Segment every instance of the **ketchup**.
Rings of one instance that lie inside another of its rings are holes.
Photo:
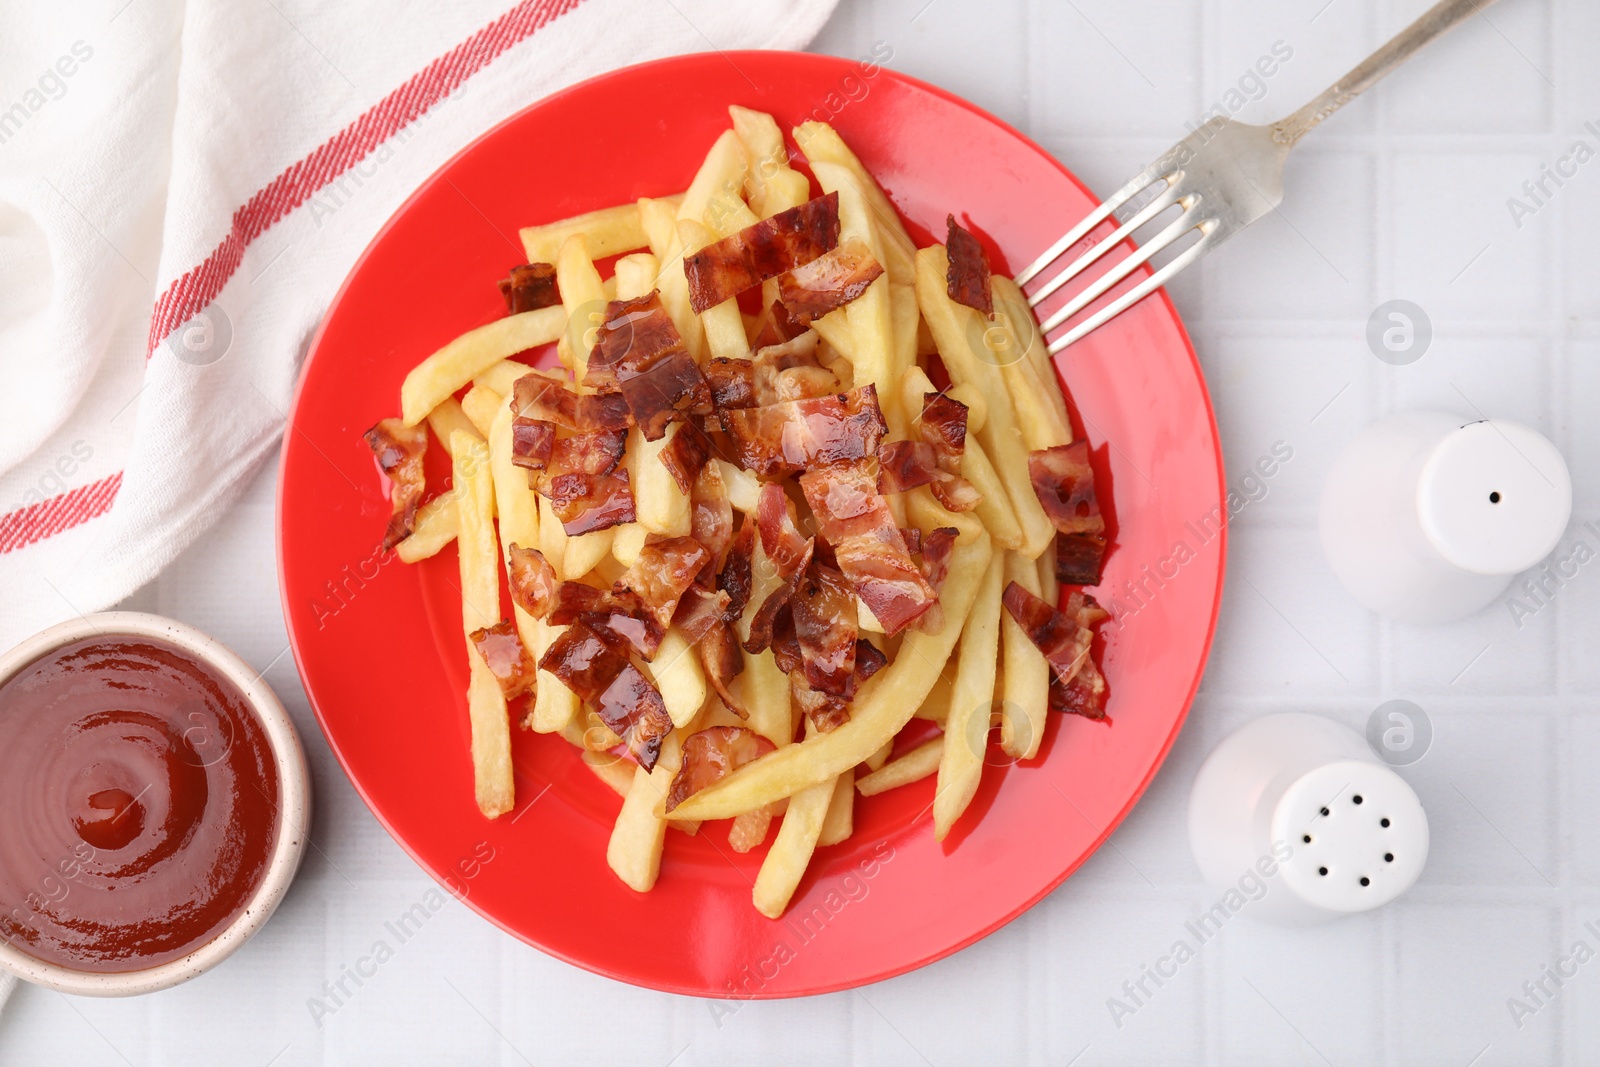
[[[79,970],[113,973],[140,970],[180,958],[222,932],[245,908],[267,869],[279,831],[279,781],[266,733],[238,688],[174,645],[142,636],[96,636],[68,644],[41,656],[0,686],[0,936],[37,959]]]

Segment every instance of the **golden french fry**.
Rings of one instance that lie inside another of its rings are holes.
[[[436,496],[425,503],[418,510],[411,534],[396,546],[395,551],[402,562],[413,563],[432,556],[456,538],[459,517],[454,488]]]
[[[891,382],[903,382],[910,372],[918,369],[916,363],[916,335],[920,314],[913,285],[890,285],[889,294],[893,341],[893,370]],[[920,415],[922,408],[922,398],[918,397],[915,405],[902,404],[907,426],[911,425]],[[905,393],[903,386],[900,392],[903,399]]]
[[[938,771],[938,781],[933,808],[936,841],[942,841],[975,795],[982,769],[995,693],[1004,552],[993,553],[961,634],[956,673],[952,686],[945,731],[948,742],[943,746]]]
[[[645,247],[647,242],[637,202],[607,208],[548,224],[521,228],[520,235],[528,262],[554,263],[563,242],[573,234],[582,233],[587,236],[591,254],[598,259]],[[680,196],[664,198],[675,207]]]
[[[987,420],[988,400],[984,393],[970,383],[965,382],[952,385],[946,392],[947,395],[965,405],[968,410],[968,431],[974,434],[982,430]]]
[[[453,398],[447,398],[429,412],[426,418],[431,431],[443,447],[447,455],[451,455],[449,441],[451,433],[460,430],[468,432],[472,435],[481,437],[476,427],[466,415],[460,403]]]
[[[789,677],[779,668],[771,652],[751,653],[741,650],[745,668],[733,683],[750,718],[743,724],[782,748],[792,742],[793,732]],[[733,623],[734,630],[741,642],[748,640],[754,615],[770,594],[782,584],[758,539],[752,559],[752,592],[743,615]]]
[[[743,321],[736,298],[730,298],[700,313],[700,319],[710,357],[716,358],[748,359],[751,353]],[[685,254],[698,251],[716,240],[704,225],[692,219],[680,219],[677,225]]]
[[[1022,363],[1028,367],[1050,404],[1059,433],[1065,435],[1063,440],[1069,442],[1073,436],[1065,398],[1059,386],[1057,373],[1036,319],[1025,295],[1012,279],[994,274],[991,278],[991,290],[998,304],[997,317],[1011,333],[1023,357]]]
[[[537,373],[560,382],[564,385],[570,385],[570,380],[565,372],[559,368],[547,369],[537,369],[515,360],[503,360],[473,378],[473,385],[485,388],[506,398],[514,396],[514,385],[517,380],[531,373]]]
[[[1056,546],[1054,542],[1038,560],[1039,595],[1051,605],[1056,605],[1059,601],[1059,584],[1056,574]]]
[[[585,376],[588,360],[595,343],[595,332],[605,321],[606,299],[602,282],[593,264],[592,254],[585,234],[577,233],[568,237],[561,245],[556,262],[557,282],[568,317],[563,338],[575,379],[581,386]]]
[[[665,434],[656,441],[647,441],[637,427],[629,430],[624,461],[627,465],[635,504],[636,522],[649,532],[668,537],[687,536],[691,528],[690,498],[679,487],[659,457],[681,429],[683,424],[675,422],[669,425]]]
[[[473,645],[470,633],[498,622],[499,594],[499,564],[492,513],[493,489],[487,445],[470,434],[460,430],[451,436],[453,479],[458,505],[458,538],[464,633],[470,667],[468,698],[476,798],[481,812],[492,819],[512,809],[514,793],[507,707],[498,682]]]
[[[961,461],[961,474],[978,492],[980,500],[973,512],[989,532],[997,547],[1013,550],[1020,549],[1023,544],[1023,530],[1011,508],[1010,497],[1005,485],[977,436],[968,437]]]
[[[818,842],[835,787],[831,778],[794,793],[778,833],[759,871],[753,891],[753,900],[757,910],[769,918],[776,919],[783,914],[803,876]],[[796,751],[804,745],[797,745],[783,751]]]
[[[986,532],[977,510],[959,513],[951,512],[939,503],[927,486],[920,486],[898,496],[904,497],[909,523],[925,533],[941,527],[951,527],[957,529],[957,545],[969,545],[974,543]]]
[[[492,428],[495,419],[501,409],[507,409],[503,395],[480,385],[474,385],[465,395],[461,402],[462,411],[477,432],[473,435],[481,441],[486,440]]]
[[[613,529],[605,529],[574,536],[567,536],[563,557],[562,577],[574,581],[588,574],[609,557],[614,539]]]
[[[947,255],[943,246],[935,245],[917,252],[917,294],[922,314],[932,331],[941,356],[953,382],[969,382],[976,388],[1000,389],[995,368],[982,362],[974,349],[986,328],[977,311],[950,300],[946,290]],[[1025,440],[1018,427],[1016,414],[1008,404],[991,404],[985,425],[978,437],[1003,482],[1024,537],[1021,552],[1030,559],[1037,559],[1053,540],[1055,531],[1033,491]]]
[[[863,762],[869,772],[879,770],[887,761],[892,753],[894,738],[892,737],[887,740]]]
[[[855,360],[855,349],[848,314],[848,304],[813,320],[810,325],[828,345],[836,350],[850,362],[853,368]]]
[[[939,734],[856,781],[856,790],[863,796],[870,796],[921,780],[935,773],[939,768],[942,753],[945,747],[945,735]]]
[[[681,763],[682,755],[681,746],[676,733],[670,733],[664,738],[658,760],[651,772],[645,772],[642,767],[635,767],[633,780],[616,821],[607,848],[607,863],[626,885],[638,892],[647,892],[652,888],[658,875],[667,822],[656,814]]]
[[[940,674],[929,694],[917,711],[915,717],[944,723],[948,716],[951,692],[952,673],[948,667]]]
[[[655,282],[663,306],[676,327],[690,355],[698,362],[703,358],[705,339],[700,320],[691,307],[683,262],[683,246],[677,229],[678,207],[661,200],[640,200],[639,205],[652,252],[658,261],[659,272]]]
[[[780,208],[772,205],[775,200],[784,199],[781,190],[773,186],[784,172],[793,173],[788,164],[788,155],[781,131],[770,114],[734,105],[729,108],[734,130],[742,143],[749,165],[745,180],[746,199],[756,214],[765,217],[794,205],[785,201]]]
[[[761,487],[761,483],[752,473],[725,460],[715,459],[727,491],[733,508],[747,515],[753,515],[757,512]]]
[[[698,655],[679,629],[671,628],[666,633],[650,666],[651,672],[675,727],[686,727],[693,721],[705,702],[707,691],[707,684]]]
[[[649,536],[649,531],[638,522],[619,525],[613,528],[613,539],[611,551],[614,558],[622,567],[631,567],[637,560]]]
[[[633,300],[647,295],[655,288],[655,280],[660,272],[660,266],[655,256],[647,251],[625,256],[617,260],[614,266],[615,300]]]
[[[565,325],[566,313],[562,307],[549,307],[505,317],[463,334],[425,359],[409,372],[401,387],[402,418],[407,426],[417,425],[432,410],[483,371],[518,352],[550,343],[558,339]]]
[[[848,771],[841,774],[835,779],[834,790],[816,846],[823,847],[839,843],[849,838],[853,832],[853,813],[855,793],[853,772]]]
[[[1001,723],[1001,740],[1004,751],[1017,759],[1032,759],[1037,755],[1046,725],[1050,668],[1042,653],[1012,616],[1002,608],[1001,617],[1002,657],[1003,675],[1000,688],[1002,696]],[[1037,564],[1014,553],[1006,553],[1004,581],[1014,581],[1035,595],[1041,595]]]
[[[830,732],[781,748],[752,762],[684,801],[674,812],[686,819],[728,818],[821,783],[831,785],[831,779],[863,761],[898,733],[927,695],[954,645],[986,575],[992,550],[986,535],[974,544],[955,547],[941,595],[947,622],[937,635],[911,631],[903,638],[897,657],[862,687],[853,701],[851,719]]]
[[[733,129],[722,132],[713,144],[678,208],[677,217],[681,220],[692,220],[718,233],[733,233],[742,228],[744,223],[733,225],[731,230],[723,231],[730,217],[742,219],[751,213],[741,198],[749,165],[743,144]]]
[[[892,281],[901,284],[911,284],[914,277],[914,261],[915,247],[900,221],[898,214],[881,188],[868,172],[859,159],[830,125],[809,120],[793,130],[793,137],[815,172],[818,164],[835,164],[849,171],[851,181],[865,197],[871,209],[874,223],[883,240],[883,255],[878,257]]]
[[[568,573],[565,567],[565,553],[569,539],[548,498],[541,496],[539,500],[539,542],[538,547],[548,563],[554,568],[558,576],[567,577]]]
[[[580,752],[580,759],[594,774],[620,797],[625,799],[629,794],[637,766],[629,760],[623,759],[606,752],[593,752],[585,749]]]

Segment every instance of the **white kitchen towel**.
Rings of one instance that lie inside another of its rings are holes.
[[[337,5],[307,0],[103,0],[96,4],[12,4],[0,36],[0,649],[51,622],[110,606],[152,578],[216,519],[278,440],[307,343],[343,276],[386,218],[436,168],[485,129],[558,88],[612,68],[679,52],[804,46],[821,27],[835,0],[476,0],[342,0]]]

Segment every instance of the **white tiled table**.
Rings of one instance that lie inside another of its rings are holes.
[[[276,591],[273,536],[275,464],[259,473],[244,502],[130,605],[177,616],[216,634],[267,672],[308,739],[318,794],[314,847],[294,890],[268,928],[225,967],[168,993],[123,1002],[79,1000],[25,987],[0,1019],[0,1063],[306,1063],[896,1063],[1526,1064],[1600,1062],[1600,959],[1591,960],[1519,1028],[1506,1003],[1581,940],[1600,953],[1600,913],[1600,624],[1600,562],[1589,563],[1519,630],[1503,604],[1456,625],[1426,631],[1379,623],[1346,598],[1322,561],[1313,526],[1317,488],[1334,452],[1360,425],[1389,410],[1426,404],[1517,419],[1542,429],[1566,452],[1576,480],[1573,540],[1600,541],[1576,524],[1600,517],[1600,277],[1589,245],[1600,219],[1600,161],[1593,161],[1518,229],[1505,202],[1580,137],[1600,151],[1600,7],[1588,0],[1507,0],[1319,129],[1297,152],[1285,205],[1174,287],[1209,378],[1234,481],[1278,440],[1295,456],[1236,520],[1222,620],[1209,672],[1186,729],[1141,806],[1074,878],[1020,920],[949,960],[862,991],[720,1011],[710,1003],[619,986],[543,956],[451,902],[337,1013],[315,1021],[307,1002],[432,886],[358,801],[316,728],[288,656]],[[888,41],[894,66],[962,93],[1028,132],[1103,192],[1176,138],[1280,40],[1293,51],[1240,117],[1261,122],[1296,106],[1424,7],[1423,0],[1202,0],[846,0],[815,47],[856,56]],[[1197,763],[1226,731],[1271,709],[1311,709],[1361,727],[1379,702],[1411,698],[1430,713],[1437,737],[1425,759],[1404,771],[1430,813],[1434,847],[1420,884],[1390,908],[1329,926],[1286,932],[1235,919],[1119,1028],[1106,1005],[1211,902],[1188,856],[1183,805]],[[1394,296],[1418,302],[1433,320],[1433,346],[1420,362],[1400,368],[1377,361],[1363,342],[1368,313]]]

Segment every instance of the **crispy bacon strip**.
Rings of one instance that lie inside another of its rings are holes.
[[[901,440],[884,442],[878,448],[879,470],[877,486],[880,493],[904,492],[933,482],[940,473],[937,457],[932,446],[924,441]]]
[[[556,426],[552,422],[513,416],[512,423],[512,463],[520,467],[535,471],[541,471],[547,468],[556,440]]]
[[[669,443],[659,452],[659,460],[666,468],[682,493],[690,494],[697,476],[705,466],[710,455],[712,446],[704,431],[692,422],[685,421]]]
[[[557,282],[556,267],[551,263],[517,264],[510,268],[509,277],[500,280],[497,285],[511,315],[555,305],[562,302]]]
[[[920,430],[922,439],[934,452],[939,473],[931,482],[931,491],[943,506],[954,512],[968,511],[977,507],[981,497],[975,488],[961,476],[962,457],[964,453],[968,412],[966,406],[943,393],[925,394]]]
[[[806,265],[793,269],[778,277],[778,292],[782,307],[794,321],[807,325],[813,320],[849,303],[861,295],[884,271],[865,242],[858,238],[851,238]]]
[[[712,576],[721,571],[726,561],[734,538],[732,505],[720,468],[715,464],[707,463],[702,466],[688,491],[691,503],[691,536],[710,553],[706,568]],[[682,437],[688,427],[677,436]]]
[[[1102,579],[1103,565],[1107,542],[1103,535],[1087,533],[1067,534],[1057,532],[1056,538],[1056,555],[1055,568],[1057,580],[1064,584],[1097,586]]]
[[[936,592],[941,589],[948,572],[949,564],[957,539],[959,531],[952,527],[941,527],[933,530],[921,539],[921,569],[926,579]]]
[[[729,625],[717,620],[696,643],[704,672],[713,689],[728,709],[743,719],[748,719],[748,712],[732,695],[729,687],[732,681],[745,667],[737,639]]]
[[[763,485],[757,503],[757,523],[763,549],[780,576],[787,577],[802,568],[811,555],[811,546],[795,524],[794,510],[781,484],[770,482]]]
[[[877,492],[875,480],[859,465],[807,472],[799,481],[820,527],[821,538],[833,548],[838,565],[863,602],[890,635],[898,633],[928,610],[936,602],[936,593],[911,558],[885,498]]]
[[[749,635],[743,646],[751,654],[759,653],[771,644],[775,630],[796,588],[804,576],[805,568],[809,565],[815,545],[814,539],[807,539],[804,543],[804,553],[798,565],[779,587],[770,593],[751,619]]]
[[[712,410],[712,395],[706,380],[685,347],[677,329],[661,304],[658,292],[627,301],[613,301],[607,305],[606,320],[597,331],[597,340],[588,364],[586,383],[604,390],[614,384],[625,398],[628,410],[646,438],[653,441],[663,436],[667,423],[687,413],[706,414]]]
[[[719,726],[695,732],[684,741],[682,765],[670,786],[665,801],[665,811],[670,812],[690,796],[712,785],[740,767],[774,750],[773,742],[745,727]]]
[[[645,545],[634,564],[618,579],[613,589],[613,595],[631,593],[638,597],[663,630],[671,624],[680,600],[711,557],[710,552],[695,538],[684,536]]]
[[[553,510],[568,536],[576,536],[636,521],[637,517],[627,470],[621,469],[609,474],[593,475],[582,473],[561,474],[549,478],[549,495]]]
[[[1091,596],[1076,591],[1069,596],[1065,612],[1076,620],[1078,627],[1078,644],[1081,649],[1081,666],[1069,680],[1064,681],[1057,675],[1052,676],[1048,699],[1051,710],[1080,715],[1095,721],[1108,721],[1105,710],[1108,686],[1090,651],[1093,638],[1092,627],[1109,616]]]
[[[951,299],[992,317],[993,305],[988,258],[981,244],[973,234],[959,225],[952,214],[947,216],[947,247],[949,262],[947,273],[947,292]]]
[[[858,633],[854,593],[841,572],[814,560],[792,595],[790,603],[796,637],[799,644],[806,680],[812,688],[832,696],[845,697],[851,689]]]
[[[627,403],[624,397],[616,393],[587,394],[580,396],[568,388],[567,384],[542,372],[531,372],[514,382],[512,407],[514,415],[525,419],[548,422],[576,434],[625,431],[632,423]]]
[[[505,699],[511,700],[528,691],[533,685],[536,675],[536,664],[523,645],[513,622],[509,620],[503,620],[490,627],[477,629],[470,634],[471,641],[500,686]]]
[[[553,625],[560,626],[582,621],[611,644],[630,648],[647,660],[654,658],[664,635],[664,629],[640,597],[630,590],[601,590],[581,582],[565,581],[557,587],[548,618]]]
[[[715,625],[723,622],[730,602],[729,594],[723,590],[709,588],[703,584],[705,571],[700,580],[686,589],[671,623],[680,630],[686,640],[692,644],[699,643]]]
[[[755,393],[759,404],[763,405],[824,396],[838,391],[839,379],[833,371],[822,365],[817,356],[819,337],[814,331],[807,330],[790,340],[757,349],[752,357]]]
[[[559,583],[555,570],[539,550],[526,548],[511,544],[508,553],[509,586],[513,601],[536,619],[547,618],[554,604]]]
[[[812,720],[819,732],[828,733],[850,719],[850,701],[860,686],[886,664],[887,660],[883,653],[865,639],[857,639],[855,651],[855,667],[852,673],[848,698],[838,698],[817,690],[811,686],[803,672],[795,670],[789,671],[791,682],[791,698],[802,713]]]
[[[751,347],[756,349],[781,344],[799,335],[807,329],[806,325],[795,320],[778,300],[765,307],[757,318],[755,329],[755,337]]]
[[[874,386],[870,384],[846,393],[777,403],[753,409],[739,409],[722,412],[724,423],[733,437],[739,464],[764,476],[852,462],[874,455],[886,429]]]
[[[1096,498],[1087,442],[1081,440],[1071,444],[1029,452],[1029,474],[1035,493],[1046,514],[1059,532],[1067,534],[1103,534],[1105,526]]]
[[[729,600],[723,615],[723,621],[731,623],[742,617],[753,591],[752,562],[758,523],[745,519],[733,541],[726,561],[718,575],[718,589],[727,593]]]
[[[380,421],[363,435],[364,441],[372,451],[382,474],[388,480],[392,511],[382,542],[384,551],[390,550],[412,533],[418,507],[425,489],[424,457],[427,445],[427,430],[424,424],[407,428],[400,418],[388,418]]]
[[[768,279],[809,263],[838,245],[840,228],[837,193],[830,193],[763,220],[683,258],[692,309],[699,314]]]
[[[551,673],[598,713],[604,724],[624,740],[640,766],[650,771],[659,757],[663,737],[673,728],[659,689],[629,659],[625,653],[590,627],[584,619],[575,620],[556,637],[538,664],[540,669]]]

